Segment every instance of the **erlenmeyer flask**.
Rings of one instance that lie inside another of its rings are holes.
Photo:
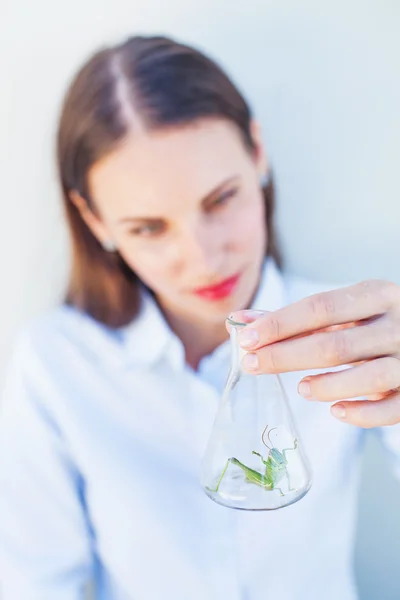
[[[241,360],[246,352],[239,347],[238,332],[247,323],[238,323],[228,319],[230,327],[231,349],[231,367],[202,463],[200,479],[206,494],[214,501],[227,507],[246,510],[274,510],[291,504],[302,498],[311,487],[310,468],[292,417],[280,377],[274,374],[258,375],[247,374],[241,367]],[[249,311],[254,320],[254,311]],[[258,315],[263,315],[264,311],[258,311]]]

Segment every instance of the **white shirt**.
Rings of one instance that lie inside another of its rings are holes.
[[[332,418],[327,403],[308,402],[297,395],[297,385],[304,372],[282,375],[294,418],[312,467],[314,484],[306,496],[294,505],[272,512],[250,512],[228,509],[210,501],[199,484],[199,469],[230,363],[229,341],[203,360],[196,373],[185,364],[182,343],[171,333],[151,296],[146,296],[140,316],[126,328],[112,331],[70,307],[61,307],[32,325],[19,341],[5,392],[2,419],[0,489],[0,572],[3,578],[4,600],[74,600],[83,598],[84,582],[94,576],[101,600],[355,600],[356,593],[352,570],[352,558],[361,453],[365,431]],[[271,261],[267,261],[254,308],[273,310],[323,289],[298,278],[281,276]],[[399,426],[379,430],[390,453],[400,467],[400,443]]]

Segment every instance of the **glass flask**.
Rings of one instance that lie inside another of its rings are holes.
[[[310,467],[292,417],[286,395],[279,374],[250,375],[241,368],[241,361],[246,351],[240,348],[238,340],[238,331],[248,323],[239,323],[228,319],[231,343],[231,367],[220,402],[201,466],[200,480],[206,494],[214,501],[227,507],[246,510],[271,510],[290,505],[304,497],[311,486],[311,476]],[[253,320],[266,311],[247,311]],[[243,316],[247,320],[246,311],[242,311]]]

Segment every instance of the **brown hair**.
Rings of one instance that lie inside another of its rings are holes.
[[[89,170],[98,160],[112,151],[128,132],[129,126],[125,115],[121,97],[127,98],[132,109],[146,128],[153,129],[188,123],[204,117],[219,117],[234,122],[241,132],[243,141],[250,151],[255,150],[250,131],[251,113],[246,102],[238,90],[217,64],[197,50],[164,37],[132,37],[123,43],[97,52],[76,75],[64,99],[58,132],[57,147],[59,176],[72,243],[72,265],[66,301],[101,322],[112,327],[124,326],[136,316],[139,306],[139,279],[118,254],[105,251],[88,227],[70,197],[72,191],[78,192],[92,211],[96,211],[88,187],[87,175]],[[273,182],[264,187],[268,241],[267,254],[272,256],[280,268],[281,258],[277,245],[273,221],[274,203]]]

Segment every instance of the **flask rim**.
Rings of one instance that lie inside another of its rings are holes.
[[[240,311],[240,313],[251,316],[251,320],[245,321],[238,321],[234,319],[229,315],[226,320],[229,325],[236,327],[244,327],[250,324],[258,318],[264,316],[268,311],[263,310],[248,309]]]
[[[228,317],[227,320],[228,324],[233,326],[236,327],[244,327],[249,324],[247,323],[241,322],[233,320],[232,318]]]

